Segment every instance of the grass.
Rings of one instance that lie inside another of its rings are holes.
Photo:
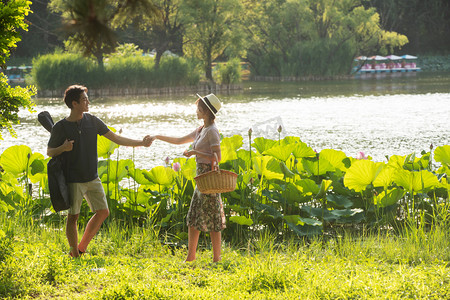
[[[78,259],[72,259],[67,255],[68,248],[62,224],[46,226],[0,216],[0,232],[3,236],[0,243],[0,298],[67,299],[442,299],[450,297],[450,246],[449,231],[444,228],[436,227],[426,232],[410,230],[399,236],[382,233],[353,235],[345,234],[326,241],[316,239],[305,242],[294,241],[278,245],[270,235],[263,235],[243,248],[237,248],[224,244],[221,263],[213,264],[211,250],[200,246],[197,262],[184,264],[186,248],[173,249],[160,242],[152,229],[137,227],[126,228],[113,222],[104,226],[91,243],[86,255]]]

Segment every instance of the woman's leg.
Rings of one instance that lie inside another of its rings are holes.
[[[213,262],[217,262],[221,260],[221,232],[213,231],[211,231],[210,234],[213,251]]]
[[[198,243],[200,233],[199,229],[198,231],[195,227],[190,226],[188,229],[188,254],[186,260],[187,261],[191,261],[195,260],[196,256],[196,251]]]

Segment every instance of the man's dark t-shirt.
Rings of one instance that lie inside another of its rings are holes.
[[[106,134],[109,130],[105,123],[98,118],[85,112],[80,122],[70,122],[64,119],[57,122],[52,129],[51,136],[47,146],[50,148],[56,148],[63,144],[66,139],[74,140],[72,151],[64,152],[63,155],[66,155],[68,162],[66,178],[67,182],[74,182],[81,183],[91,181],[98,177],[97,134],[102,135]]]

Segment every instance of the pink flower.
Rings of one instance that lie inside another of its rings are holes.
[[[175,162],[172,167],[175,172],[176,172],[180,171],[181,167],[180,163],[179,162]]]
[[[166,157],[164,161],[165,161],[166,165],[169,165],[170,159],[169,157]]]
[[[368,155],[367,157],[364,152],[359,152],[356,157],[356,159],[360,160],[363,159],[368,159]]]

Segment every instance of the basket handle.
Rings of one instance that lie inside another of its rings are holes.
[[[217,165],[213,166],[213,168],[215,167],[219,174],[220,174],[220,169],[218,160],[218,156],[217,156],[216,152],[213,152],[215,158],[215,162],[216,164]]]

